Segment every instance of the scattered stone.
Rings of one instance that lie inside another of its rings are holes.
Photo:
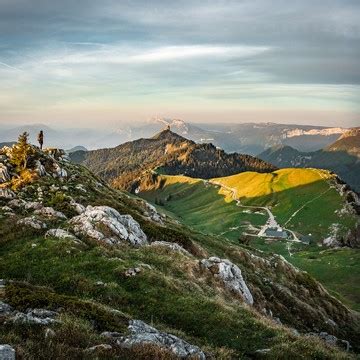
[[[339,339],[335,336],[327,333],[328,332],[324,332],[316,333],[312,332],[307,334],[309,336],[313,336],[318,337],[323,340],[323,341],[329,345],[333,346],[337,346],[342,348],[346,351],[349,351],[351,347],[350,343],[346,340]]]
[[[86,236],[95,240],[112,245],[120,244],[124,240],[134,246],[140,246],[148,244],[147,238],[140,226],[130,215],[121,215],[113,208],[105,206],[88,206],[85,211],[85,212],[80,215],[73,217],[70,222],[76,235]]]
[[[156,329],[139,320],[130,320],[128,329],[132,332],[129,336],[120,338],[117,342],[120,346],[128,348],[138,345],[147,344],[153,344],[171,351],[177,356],[182,359],[197,357],[200,360],[205,360],[206,358],[204,352],[199,347],[192,345],[185,341],[171,334],[160,332]]]
[[[15,198],[16,197],[15,193],[11,190],[6,188],[0,188],[0,198],[11,199]]]
[[[136,276],[137,274],[141,272],[141,269],[138,267],[134,268],[130,268],[125,271],[125,276],[128,277]]]
[[[242,296],[245,302],[251,305],[253,304],[253,297],[244,280],[241,271],[238,266],[234,264],[230,261],[226,259],[222,259],[215,257],[210,257],[209,259],[205,259],[201,260],[200,264],[205,268],[211,271],[214,276],[220,278],[223,282],[225,286],[229,289]]]
[[[50,328],[46,328],[44,333],[45,337],[45,339],[47,339],[55,337],[56,334],[54,330]]]
[[[32,217],[28,217],[18,220],[17,223],[19,225],[29,226],[37,230],[44,229],[48,228],[47,227],[47,225],[41,221],[36,218],[35,216],[30,216]]]
[[[101,337],[109,338],[110,339],[116,339],[121,337],[122,335],[118,332],[111,332],[105,331],[100,334]]]
[[[80,204],[75,202],[76,201],[72,199],[70,202],[70,204],[77,213],[80,214],[84,213],[86,209],[85,206],[84,206]]]
[[[43,207],[42,203],[34,201],[33,202],[29,202],[25,203],[24,207],[25,207],[26,210],[38,210],[42,208]]]
[[[171,250],[183,253],[184,255],[191,256],[191,254],[181,246],[179,244],[175,243],[168,242],[164,241],[155,241],[150,244],[152,246],[156,246],[165,247],[171,249]]]
[[[0,163],[0,184],[3,183],[4,183],[10,180],[10,176],[7,168],[4,164]]]
[[[79,184],[75,186],[76,189],[81,191],[85,193],[87,193],[87,191],[82,184]]]
[[[259,349],[254,352],[261,355],[264,355],[270,352],[272,350],[268,348],[264,348],[266,349]]]
[[[6,315],[12,312],[12,307],[9,305],[1,301],[0,302],[0,315]]]
[[[12,213],[13,211],[13,209],[8,206],[5,206],[1,207],[1,209],[3,212]]]
[[[15,323],[24,323],[40,325],[50,325],[56,323],[60,322],[54,318],[59,314],[56,312],[44,309],[35,309],[31,310],[31,309],[26,313],[19,312],[15,314],[15,315],[11,320]]]
[[[34,211],[34,214],[43,216],[54,219],[66,219],[66,216],[61,212],[55,210],[51,207],[43,207],[39,209]]]
[[[155,222],[162,224],[163,223],[161,215],[159,214],[154,206],[150,204],[145,201],[143,202],[146,209],[145,215],[146,215],[152,220]]]
[[[57,163],[54,163],[54,173],[55,177],[62,178],[66,178],[67,176],[67,171],[59,166]]]
[[[63,229],[58,228],[56,229],[51,229],[46,232],[45,236],[46,238],[51,237],[59,239],[65,239],[72,240],[77,243],[80,243],[81,241],[79,239],[69,232]]]
[[[27,202],[21,199],[14,199],[8,202],[8,206],[9,206],[13,208],[20,208],[24,206],[25,206],[26,203]]]
[[[89,353],[92,353],[100,350],[101,351],[107,351],[112,350],[112,346],[108,344],[100,344],[86,349],[85,351]]]
[[[35,163],[35,170],[37,174],[41,177],[42,177],[46,175],[46,171],[44,166],[43,166],[39,160],[36,160]]]
[[[15,349],[10,346],[11,345],[5,344],[4,345],[0,345],[0,359],[3,360],[15,360]]]

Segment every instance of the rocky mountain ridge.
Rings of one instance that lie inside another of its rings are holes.
[[[121,145],[115,148],[98,150],[87,152],[76,152],[70,155],[72,160],[84,165],[110,183],[119,188],[134,191],[138,186],[139,177],[146,171],[157,169],[169,174],[185,174],[192,177],[210,178],[229,175],[245,171],[269,172],[275,170],[274,166],[251,156],[238,154],[228,154],[210,144],[198,144],[175,133],[168,128],[149,139],[141,139]]]

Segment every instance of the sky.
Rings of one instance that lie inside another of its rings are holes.
[[[125,123],[143,121],[155,116],[178,118],[192,122],[277,122],[349,127],[360,125],[360,0],[254,0],[218,1],[100,0],[0,0],[0,124],[29,123],[44,123],[57,126],[118,127]]]

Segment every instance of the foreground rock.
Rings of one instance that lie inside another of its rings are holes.
[[[32,217],[27,217],[19,220],[17,223],[18,225],[27,226],[31,227],[37,230],[44,229],[48,228],[47,227],[47,225],[41,221],[36,218],[35,216],[30,216]]]
[[[156,329],[139,320],[131,320],[129,327],[131,334],[127,337],[120,338],[117,342],[119,345],[128,348],[132,348],[133,346],[145,344],[152,344],[171,351],[177,356],[182,359],[190,358],[196,358],[201,360],[205,360],[206,356],[200,348],[189,343],[171,334],[160,332]]]
[[[4,344],[6,345],[0,345],[0,360],[15,360],[15,351],[10,345]]]
[[[31,309],[26,313],[17,312],[15,315],[11,320],[12,322],[22,324],[47,325],[45,326],[49,325],[60,322],[54,318],[59,314],[56,312],[44,309]]]
[[[57,229],[51,229],[46,232],[45,236],[46,238],[51,237],[59,239],[63,239],[72,240],[77,243],[81,241],[80,240],[74,236],[74,235],[67,231],[59,228]]]
[[[88,237],[98,241],[112,245],[116,245],[125,241],[134,246],[139,246],[146,245],[148,242],[145,234],[138,223],[129,215],[120,215],[119,212],[112,208],[107,206],[88,206],[85,211],[85,212],[71,219],[70,222],[76,235]]]
[[[222,280],[226,288],[227,288],[242,296],[245,302],[251,305],[253,304],[253,297],[244,280],[241,271],[238,266],[226,259],[222,259],[215,257],[210,257],[209,259],[205,259],[201,260],[201,266],[209,270],[216,277]]]

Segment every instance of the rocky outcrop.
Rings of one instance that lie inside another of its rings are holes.
[[[11,190],[7,188],[0,188],[0,198],[8,199],[12,199],[16,197],[15,193]]]
[[[44,309],[31,309],[26,312],[28,313],[17,312],[14,317],[10,319],[10,321],[15,323],[22,324],[32,324],[45,326],[60,322],[54,318],[59,314],[56,312]]]
[[[251,305],[254,303],[253,297],[244,280],[241,271],[239,267],[230,261],[226,259],[222,259],[215,257],[209,257],[211,258],[201,260],[200,264],[204,268],[208,270],[212,273],[214,277],[218,278],[224,283],[225,287],[238,294],[243,298],[245,302]]]
[[[57,211],[50,207],[43,207],[39,209],[34,211],[34,214],[39,215],[52,219],[66,219],[66,216],[61,212]]]
[[[38,219],[34,216],[30,216],[19,220],[17,223],[19,225],[28,226],[33,228],[37,230],[46,229],[47,227],[47,225]]]
[[[12,307],[9,305],[1,301],[0,302],[0,316],[2,316],[10,314],[12,311]]]
[[[10,180],[10,176],[8,170],[8,169],[4,164],[0,163],[0,184],[6,182]]]
[[[63,229],[57,228],[59,229],[51,229],[46,232],[45,236],[46,238],[51,237],[63,240],[63,239],[72,240],[77,243],[81,241],[80,240],[74,236],[74,235],[67,231]]]
[[[166,248],[170,249],[170,250],[183,253],[184,255],[191,256],[191,254],[181,246],[179,244],[175,243],[168,242],[164,241],[155,241],[151,243],[151,246],[165,247]]]
[[[172,352],[181,359],[194,358],[201,360],[205,360],[206,358],[205,354],[199,347],[192,345],[185,341],[171,334],[160,332],[156,329],[139,320],[131,320],[128,328],[131,334],[129,336],[120,338],[117,342],[119,345],[128,348],[132,348],[133,346],[145,344],[152,344],[171,351]]]
[[[7,344],[2,344],[4,345],[0,345],[0,359],[3,360],[15,360],[15,356],[16,354],[15,349],[11,347],[11,346]]]
[[[119,244],[125,241],[134,246],[139,246],[146,245],[148,242],[145,234],[138,223],[129,215],[120,215],[118,211],[110,207],[104,206],[88,206],[83,214],[73,217],[69,222],[73,229],[76,235],[88,237],[97,241],[113,245]]]

